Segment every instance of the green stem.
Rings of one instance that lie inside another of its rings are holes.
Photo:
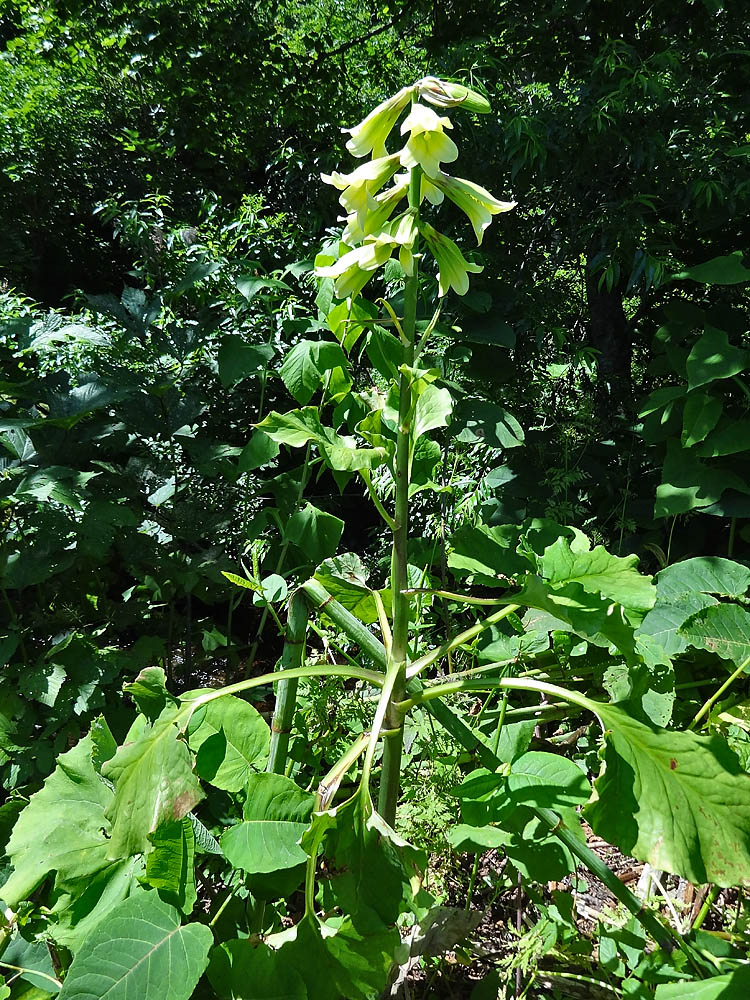
[[[692,925],[691,931],[699,929],[702,925],[715,902],[721,890],[719,886],[713,885],[708,893]]]
[[[321,664],[279,671],[243,680],[219,689],[208,691],[185,704],[174,721],[181,725],[186,724],[197,709],[221,698],[230,695],[238,694],[251,689],[292,679],[332,676],[337,676],[365,681],[369,684],[382,688],[384,682],[383,675],[379,672],[337,664]]]
[[[578,692],[565,689],[553,684],[528,678],[488,678],[484,680],[451,681],[430,687],[423,688],[419,694],[401,703],[400,709],[405,712],[420,704],[465,690],[480,690],[503,689],[532,691],[547,695],[551,695],[595,713],[602,706]]]
[[[392,531],[396,528],[396,523],[394,519],[386,509],[382,503],[375,490],[369,470],[360,470],[360,475],[366,486],[371,499],[378,512],[390,530]]]
[[[703,705],[696,714],[688,727],[691,731],[698,723],[710,710],[713,705],[738,677],[743,673],[750,663],[750,657],[747,657],[740,665],[707,701]]]
[[[408,580],[409,489],[413,439],[411,423],[412,407],[411,369],[413,365],[419,280],[418,265],[418,239],[413,246],[413,273],[405,279],[402,351],[402,362],[406,369],[400,375],[398,426],[396,444],[394,522],[392,531],[391,585],[393,622],[391,652],[388,669],[390,687],[389,698],[384,710],[385,727],[392,732],[384,740],[381,782],[377,810],[389,825],[394,826],[400,783],[401,761],[403,743],[403,714],[395,707],[405,697],[410,615],[410,597],[407,592]],[[409,208],[418,222],[421,185],[421,168],[411,169],[409,189]],[[372,745],[367,751],[370,758]]]
[[[456,648],[470,641],[487,629],[519,609],[519,605],[511,604],[507,605],[445,643],[412,662],[407,672],[407,679],[415,677],[428,666],[440,659]]]
[[[310,579],[301,585],[301,588],[316,609],[325,613],[373,662],[377,666],[384,670],[387,658],[385,647],[369,630],[363,623],[331,596],[325,588],[316,579]],[[384,678],[380,675],[380,685]]]
[[[276,701],[271,727],[271,739],[267,771],[276,774],[285,774],[289,741],[294,715],[298,683],[298,677],[281,680],[277,686]],[[305,643],[309,606],[303,592],[296,590],[292,595],[289,604],[286,636],[281,659],[281,672],[302,666],[305,648]]]

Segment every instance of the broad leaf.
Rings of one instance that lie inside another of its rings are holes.
[[[160,891],[161,898],[178,907],[184,914],[190,914],[197,899],[194,865],[195,855],[195,837],[191,820],[186,816],[182,820],[164,824],[149,836],[154,847],[146,857],[146,870],[143,882]]]
[[[685,403],[683,414],[683,425],[681,439],[682,446],[688,448],[703,441],[716,426],[721,416],[723,409],[723,403],[720,399],[703,392],[697,392],[689,395]]]
[[[576,583],[589,593],[598,594],[621,605],[629,615],[638,619],[655,604],[656,590],[650,578],[638,572],[637,567],[638,559],[633,554],[624,558],[612,555],[599,545],[592,550],[574,549],[566,538],[560,537],[553,544],[546,548],[539,562],[539,572],[546,581],[554,587],[560,584]]]
[[[176,703],[176,699],[166,690],[166,676],[162,667],[145,667],[133,681],[123,685],[123,691],[128,694],[136,703],[140,712],[144,714],[151,722],[157,719],[168,703]]]
[[[238,468],[241,473],[255,470],[271,463],[279,453],[279,444],[268,436],[263,430],[255,429],[248,443],[244,448],[238,458]]]
[[[664,730],[638,721],[616,707],[591,703],[605,728],[604,769],[595,783],[596,797],[583,811],[596,834],[637,859],[700,884],[712,882],[722,886],[750,885],[750,775],[741,770],[736,756],[721,738]]]
[[[676,280],[688,279],[705,284],[727,285],[750,282],[750,270],[743,265],[743,251],[737,251],[729,255],[717,257],[676,274],[672,277]]]
[[[222,944],[213,951],[207,973],[211,985],[221,1000],[307,1000],[308,992],[301,974],[290,961],[284,950],[274,950],[261,943],[255,943],[248,940],[233,940]]]
[[[700,610],[681,626],[679,633],[691,646],[706,649],[725,659],[730,660],[738,666],[750,658],[750,614],[737,604],[722,603]]]
[[[104,812],[112,801],[112,792],[95,771],[91,758],[92,744],[90,737],[85,737],[71,750],[59,757],[57,766],[40,791],[34,794],[16,822],[6,852],[14,867],[11,876],[0,889],[0,898],[13,909],[24,899],[52,872],[56,872],[58,882],[89,877],[108,865],[109,825]]]
[[[280,375],[288,390],[300,404],[304,405],[308,403],[315,392],[323,383],[326,372],[336,368],[347,369],[347,359],[340,345],[325,341],[313,341],[303,340],[295,345],[286,356],[280,370]]]
[[[325,559],[335,554],[344,529],[344,522],[339,518],[319,509],[308,502],[304,508],[293,515],[287,525],[284,538],[298,547],[307,558],[316,566]]]
[[[512,584],[513,578],[529,570],[529,562],[516,553],[520,532],[518,527],[511,525],[488,526],[480,525],[474,527],[467,526],[458,530],[451,538],[452,549],[448,558],[449,567],[475,584],[506,589]]]
[[[667,656],[675,657],[686,649],[688,644],[686,639],[679,631],[681,626],[696,612],[717,603],[715,598],[708,594],[697,591],[695,593],[680,595],[669,603],[657,603],[644,619],[637,633],[637,639],[643,635],[649,635],[661,646]]]
[[[225,696],[197,709],[192,715],[186,731],[189,747],[197,754],[196,767],[199,775],[217,787],[232,792],[238,792],[246,785],[251,775],[264,767],[267,758],[270,741],[269,727],[252,705],[234,696]]]
[[[729,344],[727,332],[706,326],[705,331],[694,345],[687,359],[686,366],[689,388],[692,389],[719,380],[726,379],[743,371],[748,363],[748,352]]]
[[[421,392],[416,401],[413,422],[413,440],[417,440],[423,435],[434,429],[444,426],[449,422],[452,409],[452,397],[450,391],[445,388],[439,388],[431,383]]]
[[[524,441],[524,431],[514,416],[501,406],[481,399],[471,398],[461,400],[455,408],[451,429],[456,436],[457,440],[471,444],[482,443],[497,449],[508,449],[520,446]]]
[[[249,873],[267,873],[290,868],[306,861],[306,855],[299,842],[309,823],[314,797],[301,789],[291,780],[279,775],[265,773],[252,776],[247,784],[247,795],[243,815],[245,821],[229,828],[221,839],[221,846],[225,855],[233,865]]]
[[[189,1000],[208,962],[208,953],[213,943],[213,936],[209,928],[202,924],[194,923],[180,926],[180,914],[175,908],[160,900],[156,892],[142,892],[125,900],[111,911],[107,920],[92,932],[74,958],[59,995],[60,1000],[155,1000]]]
[[[50,926],[50,934],[57,943],[69,948],[75,953],[94,929],[107,919],[112,909],[125,899],[141,890],[140,879],[144,870],[144,859],[139,856],[115,862],[89,877],[65,883],[65,891],[54,892],[52,913],[56,916],[56,922]]]
[[[750,967],[743,966],[727,974],[700,981],[687,981],[658,985],[656,991],[654,1000],[745,1000],[750,994]]]
[[[276,350],[273,346],[268,344],[257,345],[248,343],[241,337],[237,335],[226,335],[221,340],[218,353],[218,367],[220,381],[225,388],[229,388],[250,375],[256,374],[265,371]]]
[[[174,720],[175,710],[169,706],[158,720],[134,740],[121,746],[113,758],[104,765],[101,773],[114,784],[115,795],[105,813],[112,826],[108,857],[114,859],[147,852],[149,845],[149,836],[163,823],[183,819],[204,795],[193,771],[190,753],[184,741],[179,738],[179,732]]]
[[[379,932],[395,923],[401,913],[412,907],[414,898],[414,880],[424,869],[426,862],[424,854],[402,839],[388,826],[373,808],[366,791],[360,790],[348,801],[324,813],[316,813],[311,827],[302,840],[302,846],[309,852],[319,841],[319,834],[324,832],[324,854],[334,874],[330,882],[330,892],[343,911],[350,915],[357,932],[368,935]]]
[[[302,409],[281,414],[274,411],[267,416],[259,426],[273,440],[294,447],[300,447],[310,442],[315,444],[328,465],[334,470],[352,472],[359,470],[376,468],[388,458],[387,448],[358,448],[354,438],[337,434],[333,429],[322,426],[317,409],[313,407],[306,407]]]
[[[698,592],[736,598],[743,596],[750,587],[750,568],[726,558],[705,556],[688,559],[671,565],[660,571],[656,576],[658,602],[670,601],[691,593]]]

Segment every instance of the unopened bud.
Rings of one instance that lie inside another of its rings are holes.
[[[442,80],[434,77],[424,77],[418,84],[420,98],[438,107],[446,108],[460,106],[475,113],[483,114],[490,113],[491,109],[489,102],[481,95],[461,84]]]

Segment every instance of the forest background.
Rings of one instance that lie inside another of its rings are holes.
[[[101,711],[122,734],[133,714],[120,688],[144,667],[160,662],[174,692],[272,667],[282,646],[267,592],[248,600],[221,573],[253,570],[283,588],[338,552],[356,550],[378,574],[387,544],[359,486],[324,472],[306,484],[306,468],[252,431],[266,413],[294,405],[279,369],[288,347],[330,328],[316,316],[312,261],[338,213],[335,191],[319,181],[347,160],[341,131],[398,88],[428,74],[461,81],[488,95],[492,114],[456,121],[455,137],[475,181],[518,205],[491,230],[472,258],[484,266],[466,295],[448,302],[438,329],[441,372],[461,396],[432,467],[437,489],[415,496],[413,531],[444,581],[447,536],[478,518],[492,526],[545,518],[581,529],[616,555],[637,554],[646,573],[698,554],[747,559],[750,545],[750,404],[747,308],[750,184],[749,76],[746,10],[740,0],[615,4],[601,0],[369,3],[332,0],[101,3],[5,1],[0,8],[0,445],[1,587],[0,770],[8,831],[17,795],[31,795]],[[325,728],[308,705],[307,726]],[[448,627],[437,610],[428,628]]]

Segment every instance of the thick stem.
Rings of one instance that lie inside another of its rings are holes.
[[[370,658],[376,666],[385,669],[387,657],[385,647],[369,630],[364,624],[330,595],[323,585],[314,579],[310,579],[301,585],[301,589],[315,608],[323,612],[354,642],[359,646],[360,650]]]
[[[267,771],[271,773],[281,774],[285,773],[289,740],[295,710],[298,678],[294,677],[280,681],[277,687],[275,708],[271,726],[271,740]],[[281,671],[297,668],[303,665],[305,643],[309,606],[304,594],[298,590],[292,594],[289,604],[286,636],[281,659]]]
[[[385,712],[385,726],[392,732],[384,738],[382,773],[377,810],[389,825],[394,826],[400,783],[401,759],[403,744],[403,714],[396,706],[405,698],[410,616],[410,597],[408,591],[409,488],[413,438],[411,424],[412,402],[411,373],[403,370],[400,379],[399,412],[395,468],[395,501],[391,571],[393,629],[391,656],[388,670],[395,673],[390,699]],[[419,279],[418,268],[418,245],[415,239],[412,274],[405,280],[402,352],[402,363],[410,370],[413,366]],[[411,171],[409,191],[409,208],[418,219],[421,183],[421,169],[417,166]]]

